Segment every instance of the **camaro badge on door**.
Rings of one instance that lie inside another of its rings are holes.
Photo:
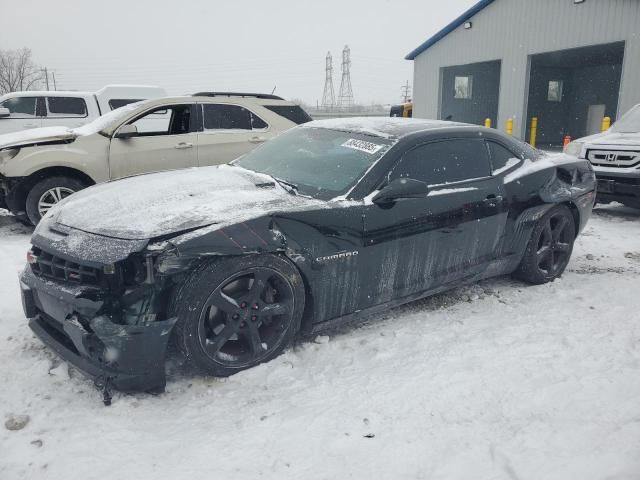
[[[349,251],[347,252],[341,252],[336,254],[324,256],[316,257],[315,261],[320,262],[326,262],[338,260],[350,257],[357,256],[359,252],[357,251]]]

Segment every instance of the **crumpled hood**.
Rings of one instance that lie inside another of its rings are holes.
[[[577,141],[586,143],[592,145],[615,146],[613,145],[622,146],[640,146],[640,132],[632,133],[621,133],[609,131],[607,131],[600,133],[578,139]]]
[[[41,143],[69,140],[74,140],[79,135],[71,129],[66,127],[47,127],[45,128],[39,128],[1,135],[0,136],[0,149],[12,147],[19,147]]]
[[[94,186],[74,194],[50,210],[46,218],[57,223],[87,232],[124,239],[151,239],[213,224],[231,224],[277,211],[308,206],[323,206],[327,203],[290,194],[269,177],[237,167],[222,165],[161,172],[136,176]]]

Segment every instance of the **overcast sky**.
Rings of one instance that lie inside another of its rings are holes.
[[[162,1],[158,0],[0,0],[0,49],[30,48],[37,63],[56,72],[58,89],[97,89],[108,83],[137,83],[162,85],[172,94],[192,93],[199,90],[239,90],[269,92],[275,87],[276,93],[286,98],[297,98],[311,104],[321,101],[324,83],[325,54],[330,50],[334,60],[334,85],[336,96],[339,88],[341,51],[345,44],[350,45],[352,60],[351,76],[355,100],[359,103],[394,103],[400,100],[401,85],[412,80],[412,62],[402,59],[406,54],[475,3],[475,0],[229,0],[223,1],[203,0]]]

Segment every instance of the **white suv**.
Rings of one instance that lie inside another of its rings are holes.
[[[299,106],[272,95],[231,93],[203,93],[194,96],[166,98],[130,104],[113,111],[80,128],[50,127],[0,136],[0,205],[34,224],[57,202],[76,191],[96,183],[148,172],[226,163],[238,157],[283,131],[312,119]]]
[[[29,129],[54,126],[79,127],[94,120],[100,116],[125,105],[143,100],[166,97],[165,89],[156,86],[134,85],[108,85],[95,92],[63,91],[34,91],[12,92],[0,97],[0,134],[4,134]]]

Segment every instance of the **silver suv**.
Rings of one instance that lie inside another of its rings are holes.
[[[240,156],[283,131],[312,119],[299,106],[274,95],[221,92],[203,92],[190,96],[164,98],[134,103],[117,109],[80,128],[53,127],[0,135],[0,205],[34,224],[56,203],[75,192],[90,185],[141,173],[226,163]]]
[[[631,207],[640,208],[640,103],[621,117],[611,128],[604,132],[579,139],[565,146],[565,152],[572,155],[589,160],[593,166],[597,177],[597,201],[601,203],[608,203],[615,201]]]

